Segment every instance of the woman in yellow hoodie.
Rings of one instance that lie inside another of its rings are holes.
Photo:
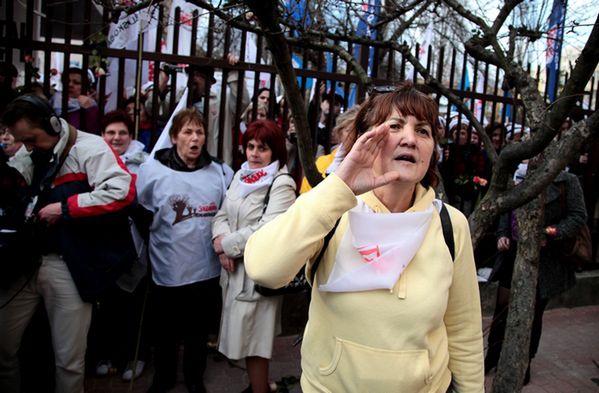
[[[445,241],[439,212],[443,204],[435,199],[436,134],[434,130],[438,110],[433,100],[408,83],[398,87],[395,91],[370,97],[361,107],[354,124],[358,138],[338,169],[310,192],[301,196],[289,210],[255,232],[246,245],[245,264],[249,276],[258,283],[275,288],[285,285],[307,261],[307,275],[311,277],[312,264],[323,247],[325,236],[336,228],[313,278],[312,299],[302,347],[302,388],[304,392],[397,392],[484,392],[483,355],[480,302],[471,241],[467,220],[458,210],[446,205],[453,229],[454,250],[453,257]]]

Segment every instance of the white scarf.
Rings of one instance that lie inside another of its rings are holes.
[[[528,163],[520,163],[517,169],[514,174],[513,179],[513,180],[516,186],[517,185],[523,181],[526,175],[527,171]]]
[[[122,161],[126,163],[130,160],[137,155],[138,155],[144,151],[145,145],[137,140],[131,140],[129,145],[127,149],[120,157]]]
[[[349,212],[349,227],[342,240],[337,252],[335,263],[326,284],[318,286],[321,291],[332,292],[351,292],[384,289],[392,289],[402,273],[407,267],[421,246],[430,225],[432,218],[434,205],[438,209],[438,200],[426,210],[420,212],[376,214],[362,202]]]
[[[275,175],[279,169],[279,162],[275,161],[265,167],[254,169],[250,169],[247,161],[241,165],[239,180],[239,187],[240,197],[244,198],[251,193],[261,188],[270,186],[272,184]]]
[[[340,144],[337,150],[336,150],[334,158],[330,165],[326,168],[325,174],[328,175],[332,173],[336,170],[343,160],[345,156],[345,150],[343,144]]]

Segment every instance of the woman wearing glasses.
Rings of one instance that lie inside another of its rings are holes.
[[[416,90],[411,83],[397,87],[395,91],[370,97],[361,107],[354,124],[358,138],[338,169],[310,192],[300,197],[288,211],[260,229],[248,240],[245,252],[245,265],[248,275],[260,284],[276,288],[286,284],[306,262],[309,278],[315,268],[308,324],[305,331],[302,349],[302,390],[307,392],[445,392],[450,390],[481,393],[484,389],[482,332],[479,295],[469,229],[465,217],[458,211],[435,200],[436,133],[434,132],[438,110],[433,100]],[[324,238],[335,228],[321,260],[317,257],[323,247]],[[319,266],[312,264],[318,258]]]

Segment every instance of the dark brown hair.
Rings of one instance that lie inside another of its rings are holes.
[[[192,107],[192,108],[183,109],[174,116],[171,127],[168,132],[171,138],[176,137],[184,125],[189,122],[196,123],[202,126],[207,140],[208,136],[208,133],[203,114],[196,109]]]
[[[347,144],[347,152],[351,149],[357,138],[372,128],[383,123],[390,117],[395,109],[404,116],[413,116],[420,121],[424,121],[430,125],[432,131],[431,135],[436,146],[438,141],[436,130],[438,118],[438,106],[432,98],[418,90],[411,81],[407,81],[398,85],[395,90],[390,92],[372,95],[360,105],[360,109],[354,121],[355,132],[349,134],[348,140],[343,142]],[[438,178],[436,172],[437,158],[437,150],[433,148],[433,151],[427,172],[421,182],[424,187],[435,187],[438,183]]]
[[[129,135],[133,135],[134,129],[134,125],[129,115],[125,112],[121,110],[116,110],[105,114],[101,121],[101,134],[105,133],[107,127],[111,124],[120,122],[124,123],[127,128]]]

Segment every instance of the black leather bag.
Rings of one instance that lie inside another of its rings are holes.
[[[31,223],[27,223],[17,228],[2,228],[0,231],[0,289],[8,289],[18,278],[29,276],[36,268],[40,266],[42,254],[37,235],[37,224]]]
[[[3,162],[0,169],[0,288],[5,289],[11,286],[17,279],[30,273],[41,263],[41,251],[40,242],[36,240],[39,228],[38,224],[26,219],[26,212],[33,202],[30,193],[30,189],[18,171],[10,167]]]

